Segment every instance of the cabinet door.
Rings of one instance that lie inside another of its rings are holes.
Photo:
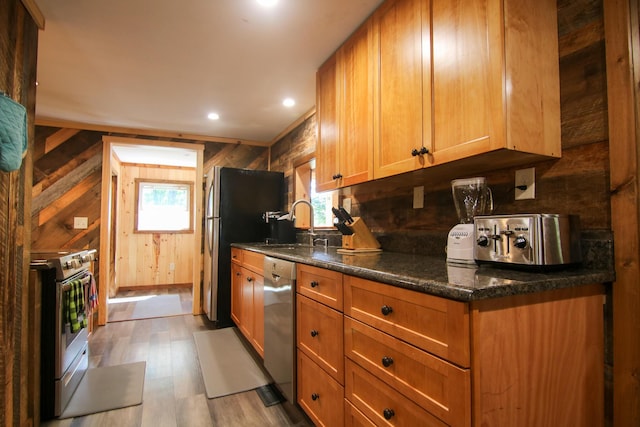
[[[374,14],[375,33],[378,46],[379,56],[375,119],[376,127],[374,147],[374,179],[417,169],[429,161],[429,155],[412,155],[413,150],[420,151],[423,146],[431,152],[431,92],[429,8],[429,0],[392,0],[384,3]]]
[[[318,137],[316,149],[316,191],[322,191],[337,189],[338,183],[336,177],[338,173],[338,140],[339,136],[338,121],[338,73],[336,55],[334,55],[321,66],[317,72],[316,80],[317,88],[316,115],[318,123]]]
[[[425,410],[409,399],[350,360],[345,358],[345,398],[376,425],[385,426],[413,426],[436,427],[448,427],[445,423]]]
[[[264,280],[263,276],[256,275],[255,277],[253,289],[253,327],[252,344],[260,356],[264,357]]]
[[[343,311],[343,277],[342,273],[330,270],[303,264],[297,264],[297,278],[296,285],[298,293],[322,303],[339,311]]]
[[[344,425],[344,388],[324,371],[307,356],[303,352],[297,351],[297,399],[299,404],[310,418],[316,426],[336,427],[340,427]]]
[[[348,186],[367,181],[373,178],[372,160],[373,156],[373,79],[372,60],[373,56],[371,22],[369,19],[348,40],[341,48],[338,54],[341,76],[341,102],[339,106],[340,114],[339,151],[339,162],[340,186]]]
[[[238,327],[241,323],[242,313],[241,314],[242,302],[242,290],[243,280],[241,268],[237,263],[233,262],[231,264],[231,318]]]
[[[298,294],[296,303],[297,315],[297,323],[296,327],[298,348],[303,351],[337,381],[342,385],[344,381],[343,359],[344,355],[343,344],[343,314],[338,312],[308,298]]]
[[[253,296],[254,284],[257,275],[253,272],[245,268],[241,268],[242,274],[241,299],[241,314],[240,323],[238,327],[245,337],[250,340],[253,335],[253,325],[254,317]]]
[[[470,367],[470,344],[468,304],[347,275],[344,275],[344,314],[407,342],[415,346],[466,368]]]
[[[504,64],[502,49],[503,43],[501,30],[503,13],[500,0],[432,0],[433,63],[434,156],[438,164],[486,152],[504,145],[504,134],[502,125],[504,121],[502,79]]]
[[[345,316],[345,355],[370,373],[391,386],[429,412],[452,426],[471,426],[471,380],[470,369],[462,369],[400,340]]]

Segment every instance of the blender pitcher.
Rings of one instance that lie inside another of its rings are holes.
[[[460,223],[453,227],[449,233],[447,247],[447,260],[451,262],[468,263],[475,263],[473,252],[475,243],[475,237],[473,221],[474,216],[490,214],[493,209],[493,200],[491,191],[486,182],[486,178],[482,177],[473,177],[475,178],[457,179],[452,181],[452,193],[455,207]]]
[[[465,179],[457,179],[452,181],[452,191],[455,207],[461,224],[469,224],[473,223],[473,217],[477,215],[483,215],[490,214],[493,209],[493,200],[491,190],[486,184],[486,180],[483,176]]]

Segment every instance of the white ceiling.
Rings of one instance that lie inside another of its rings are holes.
[[[122,163],[162,165],[167,166],[190,167],[197,168],[197,151],[182,148],[158,146],[128,144],[126,145],[112,145],[112,151]]]
[[[315,70],[383,0],[280,0],[275,8],[265,9],[252,0],[35,0],[46,18],[45,29],[39,35],[36,119],[237,139],[248,141],[270,142],[291,124],[315,106]],[[280,104],[285,97],[293,97],[298,104],[288,109]],[[207,113],[216,111],[222,117],[217,121],[207,120]]]

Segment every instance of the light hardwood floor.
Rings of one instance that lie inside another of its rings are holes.
[[[216,328],[205,317],[188,315],[115,322],[97,328],[89,338],[90,367],[108,366],[146,360],[146,369],[143,400],[141,405],[71,419],[46,421],[42,425],[54,427],[115,426],[121,427],[136,426],[162,427],[167,426],[214,426],[218,427],[311,426],[298,407],[287,403],[265,407],[255,391],[251,391],[214,399],[207,400],[192,332]]]

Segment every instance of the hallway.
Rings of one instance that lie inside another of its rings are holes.
[[[214,399],[207,400],[192,332],[215,328],[205,317],[189,315],[116,322],[98,328],[89,338],[90,367],[110,366],[139,361],[146,361],[146,370],[143,399],[141,405],[71,419],[47,421],[41,425],[53,427],[106,426],[116,425],[125,427],[142,426],[164,427],[177,426],[217,426],[221,427],[256,426],[305,426],[310,425],[298,409],[287,403],[265,408],[255,390]]]

